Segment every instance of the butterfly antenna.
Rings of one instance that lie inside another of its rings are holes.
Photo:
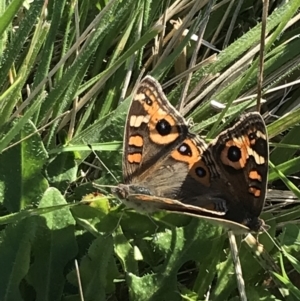
[[[118,181],[116,177],[114,175],[104,163],[96,153],[93,149],[91,145],[89,144],[87,144],[88,146],[91,150],[95,156],[99,161],[101,164],[105,169],[111,176],[115,181],[117,184],[118,182]]]
[[[155,219],[151,216],[150,217],[149,213],[146,214],[147,216],[155,227],[155,232],[154,230],[156,236],[156,234],[159,228],[159,225],[155,223]]]
[[[230,244],[231,253],[233,260],[234,266],[237,282],[239,292],[241,301],[247,301],[247,298],[245,290],[245,284],[242,273],[241,265],[238,253],[238,250],[234,233],[232,232],[234,231],[228,231],[228,235]]]
[[[120,217],[119,217],[116,225],[111,232],[104,236],[107,237],[113,235],[114,231],[115,233],[116,231],[120,226],[121,221],[123,217],[125,210],[123,210],[120,215]]]
[[[116,185],[105,185],[99,184],[92,182],[93,187],[101,189],[99,188],[116,188]]]
[[[78,283],[79,290],[80,300],[83,301],[84,301],[83,291],[82,286],[80,274],[78,263],[77,259],[75,259],[75,266],[76,272]]]

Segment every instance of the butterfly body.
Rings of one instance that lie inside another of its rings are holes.
[[[235,125],[222,132],[209,145],[200,137],[190,132],[186,121],[167,100],[158,82],[148,75],[142,81],[137,88],[129,110],[125,127],[123,158],[123,173],[124,183],[118,185],[115,192],[127,205],[141,211],[151,212],[159,210],[165,210],[185,214],[195,215],[229,228],[244,232],[251,231],[260,231],[264,224],[259,216],[263,208],[266,190],[268,167],[268,146],[266,129],[262,118],[259,113],[250,113],[243,115]]]

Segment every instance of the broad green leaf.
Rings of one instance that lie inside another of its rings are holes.
[[[36,129],[32,122],[28,122],[22,129],[20,133],[15,138],[14,142],[19,142],[19,143],[0,154],[0,169],[2,170],[0,178],[1,188],[1,201],[9,212],[16,212],[30,205],[33,205],[39,202],[41,197],[48,185],[42,174],[43,167],[47,159],[47,155],[39,134],[36,131]]]
[[[207,242],[215,238],[220,229],[196,218],[191,220],[189,224],[181,228],[176,228],[155,234],[152,243],[154,248],[160,251],[162,262],[157,262],[157,266],[151,267],[155,270],[155,274],[151,275],[140,276],[135,272],[128,273],[127,278],[127,282],[130,288],[130,293],[132,300],[139,296],[140,300],[162,300],[168,298],[175,300],[180,300],[176,275],[181,266],[188,261],[195,261],[204,262],[211,259],[210,255],[220,249],[223,244],[223,240],[218,240],[218,243],[214,245],[214,250],[212,249],[213,245]],[[141,254],[143,255],[144,250],[140,248]],[[214,266],[210,267],[214,271]],[[176,218],[177,214],[172,217]]]
[[[61,210],[50,212],[38,217],[38,229],[33,246],[33,262],[28,275],[29,282],[36,292],[36,300],[50,301],[55,300],[60,300],[62,296],[65,280],[64,272],[68,263],[73,261],[77,253],[77,246],[74,235],[75,225],[74,219],[68,208],[62,208]],[[57,205],[61,205],[66,203],[64,198],[56,188],[49,188],[45,193],[40,203],[40,208]]]
[[[281,243],[281,246],[288,250],[292,250],[299,251],[300,247],[300,230],[298,226],[296,225],[291,224],[287,224],[284,228],[282,233],[278,237]]]
[[[114,246],[116,255],[119,259],[121,263],[123,270],[127,273],[133,273],[137,274],[138,272],[138,266],[133,256],[134,253],[133,248],[124,235],[121,228],[117,228],[115,232],[114,239]]]
[[[0,279],[0,300],[7,301],[19,301],[23,300],[20,291],[20,286],[21,282],[27,275],[29,269],[31,254],[31,246],[35,237],[36,229],[36,220],[31,218],[27,218],[13,224],[8,225],[0,234],[0,264],[1,268]]]
[[[108,292],[108,288],[116,277],[118,277],[118,272],[114,257],[113,256],[113,251],[114,249],[112,236],[108,235],[100,236],[94,240],[88,251],[87,255],[83,257],[80,263],[80,272],[82,281],[82,285],[84,293],[84,299],[87,300],[103,301],[106,300],[106,293],[112,293],[111,288]]]

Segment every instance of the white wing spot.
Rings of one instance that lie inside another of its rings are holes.
[[[134,101],[141,101],[145,99],[146,97],[144,93],[138,93],[140,94],[136,94],[134,98]]]
[[[267,139],[266,135],[260,131],[257,131],[256,134],[256,136],[265,140]]]
[[[129,123],[131,127],[134,127],[137,116],[133,115],[130,117]]]
[[[148,123],[150,119],[150,116],[148,115],[144,116],[144,115],[135,116],[137,115],[132,115],[130,118],[130,119],[129,123],[131,127],[136,127],[136,128],[140,127],[142,123]]]
[[[143,122],[145,123],[149,123],[150,119],[150,115],[145,115],[147,116],[144,116]]]
[[[260,165],[260,164],[264,164],[265,162],[265,161],[264,157],[261,156],[254,151],[253,150],[252,156],[253,156],[256,163]]]

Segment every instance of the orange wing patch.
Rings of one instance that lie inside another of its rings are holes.
[[[127,159],[128,162],[131,163],[137,163],[137,164],[141,163],[142,159],[142,154],[140,153],[134,153],[132,154],[128,154]]]
[[[137,135],[135,136],[131,136],[129,139],[129,140],[128,144],[132,146],[138,147],[142,147],[143,145],[143,138],[141,136]]]
[[[143,107],[144,109],[151,117],[158,113],[160,115],[166,115],[167,113],[161,109],[160,105],[158,101],[159,97],[159,95],[150,89],[144,87],[143,92],[136,94],[134,98],[134,101],[139,101]]]
[[[262,178],[260,174],[256,171],[252,170],[251,172],[250,170],[249,177],[251,180],[256,180],[260,182],[262,182]]]
[[[201,157],[201,153],[196,145],[192,139],[186,139],[178,148],[171,153],[172,158],[178,161],[188,164],[189,175],[202,184],[208,187],[210,186],[210,173],[207,167]]]
[[[209,187],[211,183],[210,182],[210,174],[209,170],[205,164],[202,159],[198,159],[200,160],[194,164],[190,170],[189,174],[195,179],[202,184],[207,187]],[[207,209],[211,209],[206,207],[205,207]]]
[[[221,154],[221,160],[223,164],[230,166],[237,170],[243,168],[246,164],[249,157],[249,153],[248,151],[250,146],[250,142],[248,136],[243,136],[239,138],[232,138],[234,139],[227,141],[225,147],[222,151]],[[232,147],[235,147],[237,151],[238,149],[240,152],[239,159],[237,156],[236,161],[230,158],[230,152],[232,149]]]
[[[252,194],[256,197],[260,197],[261,193],[261,190],[257,188],[252,186],[251,188],[250,186],[248,192]]]
[[[148,123],[149,130],[150,134],[149,137],[151,141],[159,145],[163,145],[171,143],[176,140],[179,136],[179,132],[177,123],[175,118],[161,107],[160,101],[160,97],[156,91],[149,89],[151,88],[144,87],[143,91],[135,95],[134,101],[140,102],[146,112],[146,118],[138,116],[132,121],[132,124],[140,124],[143,122]],[[162,135],[157,129],[159,122],[163,122],[167,125],[168,131]]]
[[[181,145],[175,150],[171,153],[171,156],[177,161],[185,162],[189,165],[189,169],[191,169],[194,164],[199,160],[200,160],[200,153],[197,147],[193,142],[191,139],[185,139]]]
[[[167,115],[164,111],[165,115],[161,114],[164,112],[160,110],[151,116],[151,119],[148,125],[149,127],[150,134],[150,138],[154,143],[162,145],[163,144],[167,144],[171,143],[176,140],[179,136],[179,133],[177,125],[175,120],[171,115]],[[157,127],[159,123],[159,122],[163,122],[167,124],[169,128],[169,132],[167,134],[163,135],[158,132]]]

